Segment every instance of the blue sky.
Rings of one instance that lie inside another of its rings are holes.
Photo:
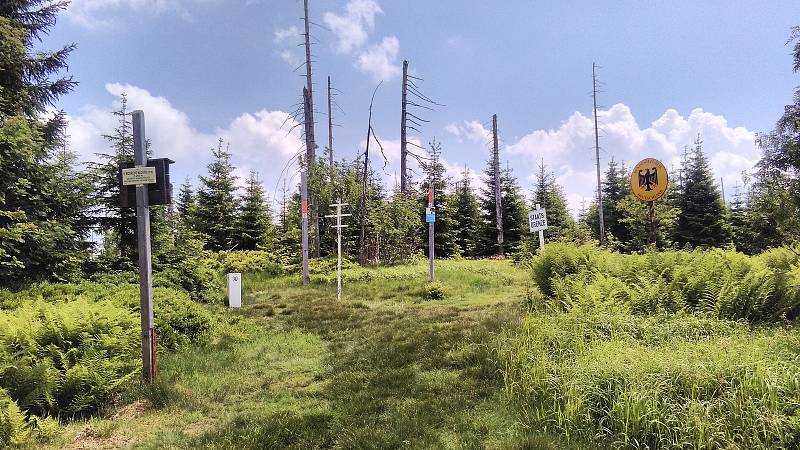
[[[384,177],[391,188],[399,159],[400,63],[407,58],[412,74],[424,78],[423,91],[446,106],[429,113],[419,141],[441,140],[448,171],[456,177],[465,165],[480,173],[488,156],[485,130],[496,112],[502,141],[501,158],[508,161],[525,189],[532,189],[531,177],[542,159],[558,175],[574,212],[593,195],[593,137],[591,133],[591,62],[600,64],[603,165],[612,157],[633,164],[644,157],[658,157],[668,165],[677,164],[683,149],[700,131],[717,176],[722,176],[729,196],[737,179],[759,159],[753,133],[770,129],[798,83],[785,42],[791,26],[800,24],[800,3],[793,1],[749,2],[719,1],[613,1],[603,2],[310,0],[315,48],[316,109],[323,111],[325,76],[340,90],[334,135],[336,157],[352,159],[363,145],[369,98],[379,79],[384,81],[375,98],[374,129],[387,149],[389,164]],[[274,192],[281,168],[302,145],[298,135],[280,127],[304,86],[300,41],[302,0],[74,0],[43,45],[50,48],[70,41],[79,44],[70,59],[70,71],[81,84],[57,105],[69,114],[71,147],[85,159],[106,147],[100,136],[115,125],[109,114],[122,90],[128,92],[132,107],[146,110],[148,136],[157,155],[173,157],[176,182],[203,173],[212,147],[220,136],[229,141],[240,174],[258,170],[269,192]],[[327,142],[325,115],[317,113],[317,142]]]

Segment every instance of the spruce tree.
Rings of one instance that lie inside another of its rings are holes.
[[[680,245],[689,245],[693,247],[712,247],[725,245],[730,242],[728,231],[724,218],[724,208],[720,194],[713,180],[707,159],[702,149],[702,141],[699,135],[685,169],[685,179],[679,202],[680,213],[675,232],[675,241]]]
[[[74,83],[69,76],[51,79],[67,67],[67,58],[74,46],[70,45],[56,51],[34,51],[41,39],[55,23],[57,14],[67,4],[58,3],[42,6],[40,0],[0,2],[0,280],[3,285],[45,279],[67,280],[78,277],[89,252],[87,239],[91,223],[87,213],[90,185],[87,178],[74,170],[74,157],[65,147],[63,140],[64,118],[62,114],[51,115],[51,119],[42,119],[59,98],[72,89]]]
[[[627,227],[621,221],[621,215],[618,209],[618,204],[631,193],[630,182],[624,163],[619,167],[612,157],[608,165],[602,185],[603,197],[603,209],[605,230],[612,235],[614,239],[624,245],[630,240],[630,234]]]
[[[507,253],[512,253],[516,252],[521,242],[529,233],[529,229],[527,217],[528,211],[521,189],[509,166],[501,173],[501,189],[503,222],[504,244]]]
[[[451,200],[454,210],[453,216],[458,223],[456,230],[456,242],[460,249],[463,256],[472,257],[478,256],[480,242],[480,238],[484,225],[481,219],[480,209],[477,198],[473,190],[469,173],[465,167],[462,180],[458,184],[453,195]]]
[[[69,75],[57,76],[61,71],[68,68],[67,57],[76,48],[74,43],[53,51],[34,50],[55,24],[58,14],[67,7],[67,2],[44,2],[40,0],[13,0],[0,2],[0,67],[0,120],[17,115],[37,122],[59,98],[72,90],[77,83]],[[47,144],[56,144],[65,124],[63,115],[57,115],[42,123],[42,136]]]
[[[190,228],[194,228],[195,226],[194,222],[197,212],[197,200],[191,184],[188,176],[180,187],[177,200],[177,213],[179,221],[181,224]]]
[[[545,237],[546,241],[552,241],[561,239],[567,236],[570,230],[574,225],[574,220],[570,214],[568,208],[561,186],[556,182],[554,174],[548,170],[543,162],[539,167],[536,180],[535,188],[531,204],[533,210],[537,204],[546,209],[548,228],[545,232]]]
[[[500,251],[497,239],[496,222],[497,224],[496,201],[494,187],[495,177],[494,179],[495,170],[494,163],[491,157],[487,161],[482,177],[484,184],[479,193],[478,199],[483,223],[482,232],[480,236],[479,254],[482,256],[488,256],[499,255]],[[502,195],[501,197],[501,212],[502,210]]]
[[[224,146],[221,138],[216,149],[212,149],[213,161],[207,166],[209,175],[200,177],[201,185],[197,197],[197,230],[203,234],[206,240],[206,248],[212,250],[230,250],[236,248],[238,241],[236,234],[236,213],[238,209],[238,202],[235,195],[237,178],[233,173],[234,168],[230,162],[231,155]]]
[[[272,249],[276,239],[271,210],[266,200],[263,187],[255,172],[251,172],[247,181],[244,194],[241,201],[241,209],[238,216],[237,236],[239,240],[239,250]]]
[[[758,134],[757,143],[762,150],[762,157],[758,164],[755,179],[750,188],[748,203],[749,219],[752,236],[752,250],[759,250],[778,245],[785,245],[800,239],[800,86],[794,90],[793,102],[785,106],[782,114],[772,131]],[[800,73],[800,25],[792,28],[788,43],[792,43],[792,68],[794,73]]]
[[[107,256],[114,258],[109,262],[115,270],[132,269],[136,265],[137,243],[137,225],[135,208],[121,208],[120,203],[120,191],[121,187],[117,177],[120,164],[133,162],[133,139],[131,117],[127,105],[127,93],[122,93],[120,100],[120,107],[112,113],[118,124],[112,133],[102,135],[110,145],[109,153],[96,154],[98,161],[88,164],[93,175],[95,187],[95,202],[97,206],[97,220],[107,239],[111,239],[107,244],[113,241],[116,251],[112,250],[111,246],[106,244]]]
[[[436,221],[434,225],[435,237],[434,248],[436,257],[449,257],[460,253],[456,242],[457,238],[457,229],[458,223],[453,216],[453,211],[448,204],[449,196],[445,193],[450,180],[445,174],[446,169],[439,158],[441,154],[441,143],[434,140],[430,143],[431,153],[431,159],[420,163],[426,178],[421,182],[421,202],[424,208],[428,206],[428,190],[432,183],[434,194],[434,200],[433,205],[436,212]],[[427,249],[427,239],[423,239]]]

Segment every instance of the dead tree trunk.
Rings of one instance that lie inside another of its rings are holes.
[[[314,119],[313,114],[314,110],[313,105],[313,90],[312,75],[311,52],[310,44],[309,17],[308,0],[304,0],[304,37],[306,65],[306,88],[308,92],[308,99],[309,107],[305,117],[308,124],[310,139],[312,144],[307,150],[308,154],[313,157],[308,159],[313,162],[315,154]]]
[[[493,174],[495,201],[497,238],[498,250],[500,256],[504,256],[503,218],[502,213],[501,186],[500,177],[499,152],[497,125],[497,115],[495,114],[492,118],[493,148]]]
[[[403,60],[403,70],[401,102],[401,128],[400,132],[401,146],[401,170],[400,183],[401,193],[405,194],[407,191],[407,139],[406,129],[407,109],[408,66],[408,60]]]
[[[332,103],[331,84],[331,80],[329,75],[327,78],[328,110],[328,149],[329,165],[332,169],[333,165],[333,136],[332,131],[333,127],[332,116]]]
[[[597,80],[595,72],[596,63],[593,63],[593,101],[594,123],[595,139],[596,161],[597,189],[598,212],[600,241],[601,245],[605,245],[605,236],[604,219],[603,204],[601,184],[601,173],[599,151],[599,142],[596,93],[597,95]]]

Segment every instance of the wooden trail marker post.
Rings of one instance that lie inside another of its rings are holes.
[[[648,158],[641,161],[634,167],[630,178],[632,193],[641,200],[648,203],[648,243],[652,245],[656,244],[657,238],[657,234],[655,218],[655,209],[654,202],[662,197],[667,190],[668,182],[668,173],[664,165],[658,160],[652,158]]]
[[[331,204],[330,207],[336,207],[336,215],[326,215],[325,217],[331,218],[332,217],[336,217],[337,223],[331,227],[337,229],[337,255],[338,259],[337,264],[337,300],[341,302],[342,288],[342,228],[348,227],[348,225],[342,225],[342,217],[351,216],[351,214],[342,214],[342,206],[348,206],[348,203],[342,203],[339,197],[336,204]]]
[[[142,346],[143,378],[146,382],[154,382],[156,377],[156,352],[153,309],[152,286],[152,266],[148,188],[147,184],[136,184],[136,207],[138,254],[140,278],[141,341]],[[140,170],[146,169],[147,163],[144,113],[140,110],[132,111],[132,119],[134,154],[134,164]],[[144,176],[135,180],[149,182]],[[155,183],[155,173],[151,181]],[[125,184],[123,171],[123,190]]]
[[[426,222],[428,223],[429,239],[428,245],[429,249],[429,281],[433,282],[435,277],[434,268],[434,244],[435,222],[436,218],[434,205],[433,202],[434,191],[432,182],[430,183],[428,197],[428,208],[426,208]]]

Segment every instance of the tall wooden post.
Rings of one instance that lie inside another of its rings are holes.
[[[497,240],[499,255],[503,257],[504,253],[503,219],[502,212],[501,190],[500,179],[499,148],[498,142],[497,123],[497,116],[495,113],[492,117],[493,149],[493,170],[496,218]]]
[[[649,223],[648,232],[648,241],[650,245],[656,245],[656,227],[655,220],[654,201],[648,201],[648,225]]]
[[[597,192],[599,227],[600,241],[601,245],[605,245],[605,235],[604,220],[603,205],[601,183],[601,173],[599,151],[599,138],[598,129],[597,106],[596,93],[597,95],[597,82],[595,70],[596,65],[594,62],[592,71],[593,77],[593,102],[595,139],[596,161],[597,185]]]
[[[150,233],[150,223],[148,189],[148,185],[136,185],[136,194],[137,235],[138,247],[138,257],[140,278],[141,341],[143,368],[143,379],[147,382],[155,381],[156,367],[155,360],[156,356],[152,291],[152,267]],[[134,153],[134,164],[138,167],[147,167],[147,161],[144,112],[140,110],[132,111],[132,118]]]
[[[307,179],[307,174],[305,171],[301,173],[301,229],[302,255],[302,281],[304,285],[309,283],[310,279],[309,275],[308,260],[309,251],[308,250],[308,202]]]
[[[400,150],[401,154],[401,170],[400,183],[401,193],[407,193],[407,135],[406,130],[407,108],[407,95],[408,73],[408,60],[403,61],[401,104],[401,128],[400,133],[401,146]]]

